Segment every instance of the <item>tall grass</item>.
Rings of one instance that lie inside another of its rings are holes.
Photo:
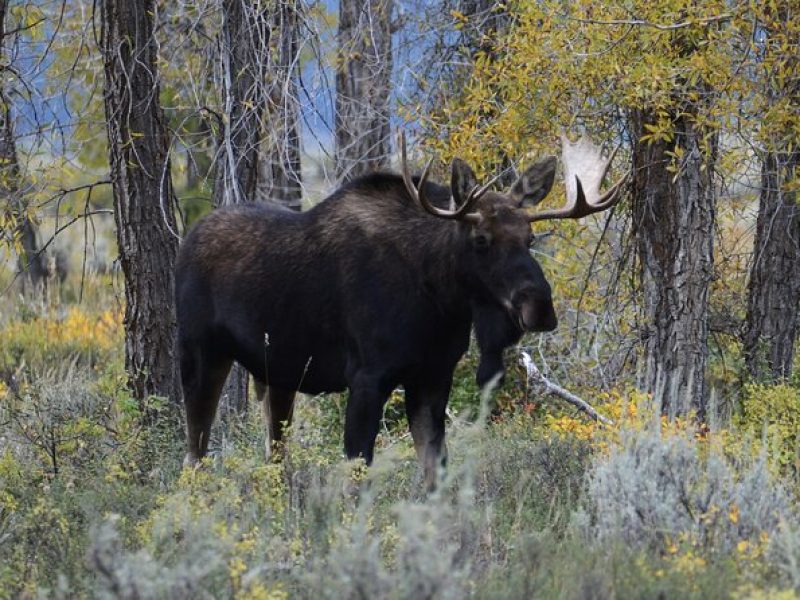
[[[796,432],[783,427],[773,408],[794,419],[796,388],[753,388],[745,398],[746,411],[725,429],[698,432],[690,421],[661,422],[642,409],[643,395],[621,389],[592,397],[620,426],[600,429],[533,396],[514,402],[513,394],[522,387],[511,374],[501,392],[501,410],[478,414],[470,368],[460,368],[455,388],[457,416],[448,426],[449,467],[436,492],[426,496],[398,396],[389,405],[373,467],[342,459],[342,396],[301,399],[280,461],[265,462],[259,409],[215,425],[210,455],[198,469],[182,469],[184,441],[172,407],[154,397],[143,408],[126,390],[116,319],[106,329],[103,307],[84,307],[78,317],[47,311],[5,324],[0,336],[19,350],[0,352],[5,365],[0,388],[0,598],[32,597],[167,598],[656,598],[789,597],[800,590],[800,520],[797,513],[797,473],[793,462]],[[151,427],[142,426],[142,410],[162,415]],[[44,347],[33,347],[44,334]]]

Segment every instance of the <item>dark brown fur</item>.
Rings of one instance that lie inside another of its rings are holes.
[[[430,485],[443,452],[444,414],[456,363],[468,348],[470,328],[474,324],[482,358],[477,377],[481,386],[502,371],[502,349],[517,341],[524,330],[550,330],[556,323],[548,284],[529,252],[530,226],[520,208],[532,194],[486,194],[476,207],[483,217],[477,225],[434,217],[412,202],[400,177],[390,174],[374,174],[352,182],[306,213],[295,213],[255,203],[218,209],[200,222],[183,242],[177,266],[176,295],[182,380],[186,407],[190,462],[204,455],[221,387],[233,359],[245,365],[261,388],[268,386],[265,411],[270,417],[270,438],[278,441],[283,433],[275,415],[289,419],[294,392],[317,393],[350,389],[345,426],[346,455],[371,461],[383,405],[393,389],[402,384],[406,393],[406,409],[417,449]],[[438,206],[447,206],[451,192],[442,186],[427,184],[426,193]],[[553,183],[549,170],[536,190],[539,195]]]

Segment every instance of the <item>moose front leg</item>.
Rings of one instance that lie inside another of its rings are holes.
[[[514,324],[505,310],[501,306],[473,303],[472,310],[474,326],[477,344],[480,352],[480,359],[476,375],[478,386],[483,391],[487,385],[500,385],[504,373],[503,353],[504,349],[516,343],[522,335],[522,330]]]
[[[350,393],[346,408],[344,441],[346,454],[349,459],[362,457],[369,466],[373,459],[375,441],[378,433],[383,412],[383,407],[387,400],[391,389],[387,387],[381,376],[363,369],[356,372],[350,383]]]
[[[446,407],[452,382],[452,378],[436,382],[414,383],[406,386],[406,412],[418,459],[423,469],[426,488],[429,492],[435,490],[439,470],[446,466],[447,454],[445,439],[445,421]]]

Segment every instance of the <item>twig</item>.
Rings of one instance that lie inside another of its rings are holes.
[[[731,20],[732,15],[724,12],[723,14],[687,20],[682,22],[667,24],[660,24],[641,19],[627,19],[601,20],[577,18],[569,18],[580,23],[596,25],[608,25],[615,26],[620,25],[641,26],[654,28],[663,31],[668,31],[685,28],[695,25],[707,25],[715,22]]]
[[[59,190],[51,196],[37,205],[39,209],[43,208],[47,205],[56,200],[60,201],[67,195],[81,191],[87,190],[90,195],[94,188],[106,185],[111,185],[112,181],[109,179],[103,179],[87,184],[80,185],[69,188],[64,188]]]
[[[522,350],[520,354],[520,364],[525,368],[528,380],[542,384],[548,392],[568,402],[587,414],[594,420],[607,425],[613,425],[614,422],[600,414],[590,405],[585,401],[574,394],[552,382],[541,373],[526,350]]]

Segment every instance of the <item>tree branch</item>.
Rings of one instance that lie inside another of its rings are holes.
[[[706,25],[714,22],[725,21],[731,19],[732,15],[724,12],[723,14],[695,19],[671,24],[659,24],[640,19],[599,20],[575,18],[570,19],[584,24],[601,25],[619,25],[642,26],[649,27],[663,31],[667,31],[690,27],[693,25]]]
[[[538,383],[543,385],[548,392],[568,402],[587,414],[594,420],[606,425],[613,425],[615,422],[600,414],[590,405],[585,401],[574,394],[552,382],[543,375],[536,366],[527,350],[521,350],[520,355],[520,364],[525,368],[528,380]]]

